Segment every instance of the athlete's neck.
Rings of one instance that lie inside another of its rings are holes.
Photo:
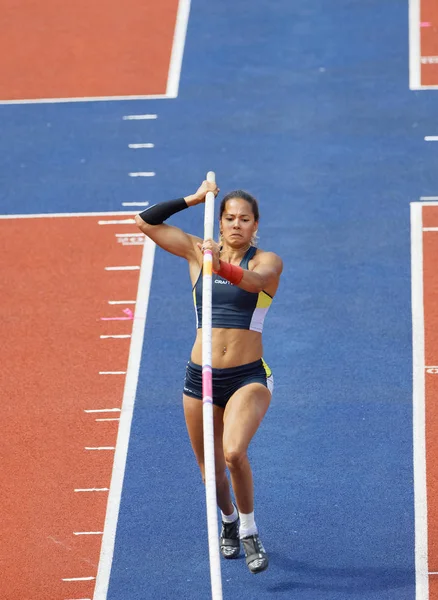
[[[243,247],[235,248],[224,245],[221,247],[220,258],[226,262],[233,263],[240,263],[246,253],[251,246],[251,243]]]

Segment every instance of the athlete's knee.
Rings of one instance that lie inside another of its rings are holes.
[[[242,467],[246,463],[247,459],[247,455],[246,450],[234,449],[230,448],[225,450],[224,454],[226,463],[230,471],[238,469]]]

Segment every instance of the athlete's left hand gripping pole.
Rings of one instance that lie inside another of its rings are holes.
[[[212,600],[223,600],[218,531],[215,466],[213,415],[212,361],[212,250],[205,250],[203,257],[203,289],[202,312],[202,378],[203,400],[203,427],[205,482],[207,514],[208,537]],[[208,192],[205,201],[204,239],[213,239],[214,223],[214,203],[215,197],[213,192]],[[207,181],[215,183],[215,173],[210,171],[207,175]]]

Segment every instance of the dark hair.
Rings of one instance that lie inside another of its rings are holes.
[[[251,206],[255,221],[258,222],[259,220],[259,210],[258,203],[255,197],[248,193],[242,190],[236,190],[227,194],[222,200],[220,206],[220,213],[219,218],[221,219],[225,209],[227,201],[233,198],[243,199],[248,202]]]

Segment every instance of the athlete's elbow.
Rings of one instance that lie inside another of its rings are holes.
[[[135,222],[138,228],[146,235],[148,235],[148,231],[150,227],[150,225],[145,222],[138,213],[135,217]]]

